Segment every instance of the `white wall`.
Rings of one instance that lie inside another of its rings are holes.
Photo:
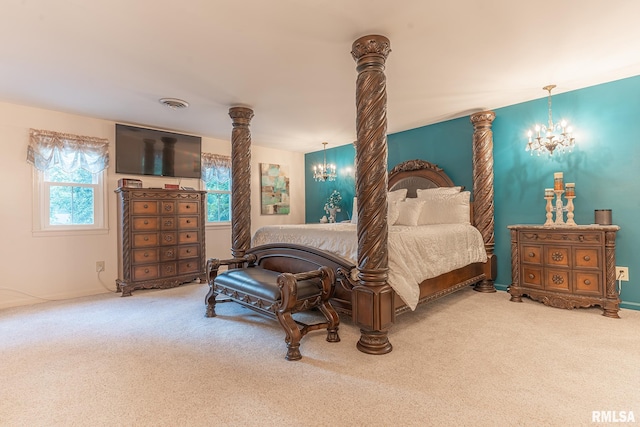
[[[115,174],[114,151],[115,122],[0,102],[0,182],[4,183],[0,208],[0,218],[2,241],[0,245],[0,308],[36,303],[49,299],[65,299],[108,292],[115,289],[117,274],[117,244],[116,189],[118,179],[128,176]],[[94,235],[33,237],[32,232],[32,166],[25,162],[30,128],[106,138],[111,142],[111,165],[108,171],[108,233]],[[252,140],[251,192],[252,231],[263,224],[304,223],[304,154],[259,147],[259,141]],[[291,181],[291,215],[260,216],[259,163],[288,164]],[[222,226],[207,228],[206,237],[207,257],[230,257],[231,228]],[[203,151],[231,155],[230,142],[203,137]],[[178,183],[178,179],[156,178],[142,177],[144,186],[161,186],[165,183]],[[181,185],[198,188],[200,184],[198,180],[181,179]],[[95,272],[95,261],[105,261],[106,270],[99,274]],[[229,118],[229,139],[232,127]]]

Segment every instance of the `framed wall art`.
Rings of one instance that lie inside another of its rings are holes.
[[[279,214],[288,215],[290,212],[290,192],[288,172],[287,166],[267,163],[260,163],[260,169],[261,191],[261,214],[266,215],[274,215]]]

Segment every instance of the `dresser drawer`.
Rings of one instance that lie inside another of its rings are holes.
[[[178,205],[178,214],[182,215],[185,214],[198,214],[199,212],[199,203],[197,202],[179,202]]]
[[[535,267],[524,265],[522,269],[522,276],[521,280],[524,285],[537,288],[543,288],[542,279],[543,274],[541,267]]]
[[[570,263],[571,246],[557,246],[553,245],[551,246],[545,246],[545,252],[544,261],[545,265],[556,266],[562,266],[569,267]]]
[[[527,263],[541,265],[543,260],[542,259],[542,255],[543,251],[541,245],[522,245],[521,250],[522,262]]]
[[[159,253],[158,249],[154,248],[147,249],[141,249],[133,250],[132,253],[133,255],[132,260],[133,264],[152,263],[158,262],[159,258]]]
[[[181,229],[196,229],[197,231],[199,224],[198,217],[196,216],[183,216],[178,219],[178,228]]]
[[[145,200],[143,201],[134,201],[132,204],[132,213],[135,215],[152,215],[158,213],[158,202],[151,200]]]
[[[578,248],[574,248],[574,266],[578,268],[587,268],[600,269],[600,261],[601,257],[599,248]]]
[[[176,218],[174,217],[161,217],[160,220],[161,226],[161,230],[172,230],[176,228]]]
[[[172,261],[177,259],[178,257],[178,253],[177,246],[174,246],[170,247],[161,247],[159,251],[160,251],[160,259],[162,262],[167,261]]]
[[[199,233],[196,231],[185,231],[183,232],[179,232],[178,237],[178,244],[182,244],[197,243],[199,240]]]
[[[199,253],[199,247],[196,245],[191,245],[189,246],[179,246],[178,249],[178,255],[179,259],[183,259],[195,257],[198,257]]]
[[[136,248],[158,246],[158,233],[133,233],[133,242],[132,247]]]
[[[133,266],[133,280],[136,281],[155,279],[159,277],[159,264],[148,264],[150,265],[138,266]]]
[[[175,232],[165,231],[160,233],[161,237],[160,238],[160,245],[176,245],[177,243],[177,233]]]
[[[545,270],[545,276],[544,287],[548,290],[569,292],[571,289],[570,284],[570,270],[566,269],[555,269],[549,268]]]
[[[191,273],[195,273],[199,271],[200,269],[200,263],[195,259],[192,260],[180,261],[178,265],[178,269],[179,274]]]
[[[135,217],[132,222],[132,230],[137,231],[158,230],[158,217]]]
[[[165,263],[161,264],[161,277],[169,277],[177,275],[177,271],[176,264],[175,262],[167,262],[169,263]]]
[[[601,295],[603,291],[602,287],[602,283],[601,274],[593,272],[575,271],[574,274],[574,289],[575,293],[580,294],[586,294]]]
[[[161,204],[161,214],[164,215],[174,215],[176,211],[175,207],[177,202],[173,201],[162,201]]]

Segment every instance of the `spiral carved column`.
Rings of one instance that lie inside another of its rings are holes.
[[[618,312],[620,299],[616,288],[615,247],[616,231],[607,231],[605,234],[605,269],[606,273],[605,282],[606,290],[605,294],[606,298],[603,308],[603,316],[614,318],[619,318]]]
[[[357,64],[356,102],[357,114],[356,120],[357,134],[356,149],[357,153],[356,166],[356,195],[358,199],[358,221],[357,226],[359,283],[352,291],[353,320],[361,329],[361,336],[357,346],[360,351],[370,354],[384,354],[392,351],[392,346],[388,339],[388,329],[395,321],[394,292],[387,282],[388,276],[388,251],[387,244],[388,236],[387,213],[387,124],[386,111],[387,105],[385,67],[385,62],[390,50],[390,43],[386,37],[378,35],[369,35],[358,39],[353,44],[351,53]]]
[[[480,292],[495,292],[494,281],[497,275],[497,259],[494,253],[494,189],[493,182],[494,178],[493,157],[493,137],[491,126],[496,114],[491,111],[483,111],[472,115],[470,119],[474,127],[473,140],[473,172],[474,204],[474,224],[482,235],[488,258],[485,268],[486,279],[476,285],[474,289]]]
[[[249,126],[250,122],[254,115],[253,110],[246,107],[232,107],[229,111],[233,126],[231,143],[232,183],[232,257],[242,257],[250,247],[251,233],[250,183],[251,137]]]

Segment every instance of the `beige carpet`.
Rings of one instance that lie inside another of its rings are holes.
[[[395,350],[384,356],[368,356],[355,350],[359,330],[343,319],[340,343],[327,343],[323,331],[313,332],[302,340],[302,361],[286,362],[283,334],[278,323],[234,304],[220,304],[217,318],[204,318],[205,284],[195,284],[167,290],[135,291],[132,297],[122,298],[115,294],[1,310],[0,315],[0,426],[202,426],[231,425],[328,426],[593,426],[592,411],[631,411],[640,422],[640,311],[622,310],[619,321],[601,316],[599,309],[559,310],[530,301],[519,304],[510,302],[507,293],[480,294],[467,289],[400,317],[389,335]]]

